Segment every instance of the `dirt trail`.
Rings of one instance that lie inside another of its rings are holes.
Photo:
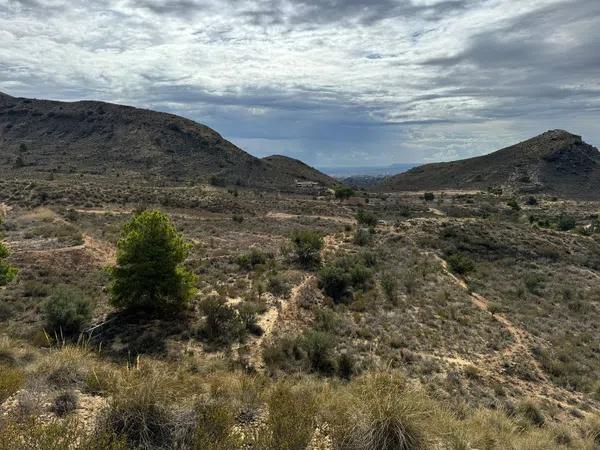
[[[275,212],[271,211],[266,214],[266,217],[281,220],[293,220],[301,218],[305,218],[321,220],[325,220],[339,223],[348,224],[352,225],[356,223],[355,219],[347,217],[335,216],[304,215],[293,214],[280,212]]]
[[[300,308],[300,304],[304,290],[317,280],[314,274],[306,274],[300,283],[292,288],[289,299],[284,299],[280,301],[274,300],[266,312],[259,317],[258,322],[264,333],[247,345],[248,355],[248,363],[255,369],[261,371],[265,370],[262,354],[263,343],[268,342],[273,335],[277,325],[284,324],[288,325],[297,323],[301,315]],[[322,251],[322,255],[340,248],[344,236],[334,235],[329,235],[324,237],[324,247]]]
[[[263,331],[262,335],[248,344],[248,361],[251,367],[261,372],[265,370],[264,362],[262,356],[263,343],[268,341],[272,336],[278,323],[286,323],[295,315],[293,311],[297,309],[303,289],[313,281],[314,275],[307,275],[301,282],[292,288],[290,298],[279,301],[272,302],[267,311],[259,317],[258,322]]]
[[[547,378],[537,359],[533,356],[530,349],[530,345],[534,340],[528,332],[512,323],[504,314],[495,313],[491,316],[504,327],[513,337],[514,343],[502,351],[499,356],[495,356],[491,362],[498,364],[502,359],[506,359],[516,355],[524,356],[531,364],[534,368],[536,378],[547,383]],[[449,277],[458,285],[469,292],[470,299],[474,306],[483,311],[489,311],[489,301],[481,295],[470,291],[465,281],[450,272],[447,262],[437,255],[432,254],[442,265],[445,275]]]

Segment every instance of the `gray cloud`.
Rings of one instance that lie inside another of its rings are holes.
[[[600,132],[596,125],[600,115],[600,26],[600,3],[596,0],[532,0],[524,3],[507,0],[113,0],[0,0],[0,89],[14,95],[71,100],[90,98],[120,102],[181,114],[207,124],[256,154],[285,153],[322,165],[355,164],[363,159],[374,164],[464,157],[489,151],[554,127],[570,128],[598,145]]]

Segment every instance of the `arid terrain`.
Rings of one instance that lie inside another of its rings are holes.
[[[400,448],[497,449],[598,448],[600,441],[600,244],[599,203],[567,200],[542,195],[514,197],[479,191],[438,191],[430,193],[357,193],[349,199],[197,185],[159,187],[100,176],[80,178],[73,176],[0,180],[0,211],[10,263],[20,271],[16,279],[0,290],[0,448],[150,448],[367,449]],[[165,211],[192,247],[185,266],[198,276],[198,292],[188,308],[175,316],[123,315],[108,304],[106,268],[115,264],[116,245],[124,223],[145,207]],[[93,313],[80,336],[69,338],[48,327],[44,306],[66,289],[90,300]],[[320,234],[324,242],[318,265],[302,266],[290,256],[290,235],[299,229]],[[206,301],[214,299],[250,319],[243,334],[222,318],[217,335],[208,334]],[[348,274],[343,291],[328,290],[327,273]],[[376,445],[381,434],[404,435],[408,444]]]

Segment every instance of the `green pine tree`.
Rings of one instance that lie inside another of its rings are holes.
[[[117,256],[117,265],[111,269],[112,281],[110,286],[111,302],[116,307],[127,310],[157,310],[170,312],[182,309],[195,292],[196,277],[181,265],[188,255],[190,247],[176,230],[168,216],[157,210],[147,210],[138,214],[124,226],[122,236],[118,243]]]

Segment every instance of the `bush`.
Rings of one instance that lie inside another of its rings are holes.
[[[100,435],[109,435],[125,439],[130,448],[156,449],[161,448],[175,448],[177,433],[174,414],[170,408],[168,391],[162,383],[169,382],[161,377],[156,379],[152,376],[142,377],[137,374],[131,374],[116,387],[116,393],[111,398],[110,405],[100,414],[96,428],[96,433]]]
[[[25,383],[25,375],[21,370],[3,365],[0,365],[0,404],[10,397],[22,388]]]
[[[516,199],[512,199],[507,202],[507,206],[508,206],[515,211],[519,211],[521,210],[521,206],[518,203]]]
[[[324,246],[324,241],[322,236],[316,232],[308,230],[296,230],[292,232],[291,237],[293,251],[297,259],[302,265],[309,266],[318,264],[320,261],[320,253]]]
[[[326,375],[330,375],[334,373],[335,369],[335,364],[331,355],[333,348],[333,337],[328,333],[319,331],[309,330],[304,333],[301,342],[302,347],[306,352],[311,369],[319,373]]]
[[[383,373],[365,376],[354,381],[344,402],[337,400],[337,408],[327,406],[326,410],[333,410],[329,417],[324,418],[329,422],[331,435],[338,448],[361,450],[423,450],[433,448],[433,436],[443,434],[436,414],[443,415],[424,395],[408,387],[406,383],[395,376]]]
[[[350,198],[355,195],[355,193],[353,189],[349,187],[339,187],[335,189],[335,198],[340,200],[344,200]]]
[[[530,401],[525,401],[518,406],[518,412],[531,424],[535,426],[541,426],[545,423],[545,419],[542,412],[537,405]]]
[[[358,211],[356,218],[359,224],[370,227],[375,227],[377,224],[377,218],[373,213],[361,209],[361,210]]]
[[[320,270],[319,275],[319,285],[325,294],[332,298],[337,303],[341,302],[349,293],[349,289],[351,285],[351,276],[344,268],[333,265],[327,265]]]
[[[270,393],[267,400],[268,414],[265,427],[261,427],[255,438],[255,444],[250,447],[265,450],[303,450],[308,448],[316,426],[315,420],[318,410],[318,405],[314,393],[309,387],[295,386],[283,382],[276,385]]]
[[[53,402],[52,409],[54,413],[61,417],[66,415],[76,410],[78,405],[78,398],[76,394],[71,391],[67,391],[56,396]]]
[[[569,231],[575,228],[576,226],[576,219],[571,216],[564,214],[562,214],[559,218],[557,224],[557,229],[560,231]]]
[[[90,321],[92,314],[92,308],[90,300],[80,291],[76,289],[64,287],[59,287],[51,296],[45,304],[45,318],[48,328],[53,332],[66,336],[74,336],[81,332],[84,326]]]
[[[434,201],[435,197],[434,193],[430,192],[426,192],[425,194],[424,192],[424,200],[429,202]]]
[[[357,229],[354,235],[353,242],[357,245],[361,246],[365,246],[370,245],[372,241],[372,237],[370,232],[366,229],[362,228],[361,229]]]
[[[354,360],[351,355],[346,353],[342,353],[338,358],[337,363],[337,372],[339,377],[343,379],[350,380],[355,372],[355,365]]]
[[[388,272],[381,275],[381,284],[385,297],[393,304],[397,303],[397,298],[398,282],[396,276]]]
[[[368,289],[373,273],[371,269],[367,268],[363,262],[361,257],[344,257],[338,259],[332,263],[325,266],[319,271],[319,285],[323,292],[330,297],[337,303],[341,302],[351,295],[350,287],[354,290],[364,290]]]
[[[171,312],[182,309],[194,294],[195,276],[183,268],[182,264],[188,255],[189,248],[166,215],[156,210],[147,210],[138,214],[124,227],[122,236],[118,243],[117,254],[117,265],[111,269],[112,282],[110,286],[111,301],[114,306],[128,310],[137,310]]]
[[[527,198],[526,203],[526,204],[530,206],[534,206],[538,204],[538,201],[536,197],[531,196]]]
[[[290,285],[279,275],[273,275],[268,278],[267,283],[267,291],[276,296],[287,298],[290,295],[291,291]]]
[[[0,286],[3,286],[11,282],[15,277],[17,273],[17,270],[8,264],[5,260],[9,256],[9,252],[7,247],[0,241]]]
[[[455,273],[459,275],[466,275],[471,272],[475,271],[475,264],[473,260],[468,256],[464,254],[460,253],[456,253],[448,256],[447,261],[450,269]]]
[[[200,305],[200,310],[206,315],[201,331],[201,335],[211,343],[222,345],[227,345],[244,338],[246,331],[246,325],[236,310],[221,300],[216,298],[210,298],[203,301]]]
[[[257,249],[253,248],[245,253],[238,256],[236,263],[242,268],[246,270],[253,270],[258,266],[265,265],[272,256],[266,254]]]

